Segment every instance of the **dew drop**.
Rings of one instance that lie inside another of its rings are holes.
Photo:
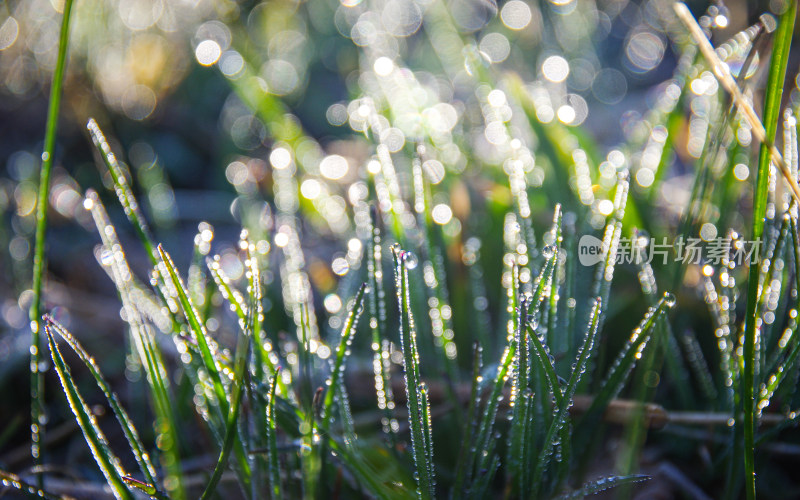
[[[107,266],[111,265],[114,259],[113,253],[111,250],[107,249],[103,249],[101,253],[100,259],[103,266]]]
[[[418,259],[414,253],[409,251],[404,251],[401,255],[402,260],[405,262],[407,269],[411,270],[416,268],[418,264]]]

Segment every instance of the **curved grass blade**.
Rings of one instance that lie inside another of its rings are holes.
[[[400,313],[400,334],[405,367],[405,377],[409,417],[412,440],[412,449],[416,468],[417,490],[417,497],[423,499],[434,499],[434,475],[432,457],[429,453],[433,446],[429,441],[431,434],[425,412],[429,413],[426,394],[420,390],[419,360],[413,316],[411,310],[411,295],[409,287],[407,260],[412,255],[408,252],[400,250],[397,246],[393,246],[392,251],[395,263],[396,282],[398,302]]]
[[[102,472],[115,497],[119,499],[133,500],[134,496],[127,487],[122,477],[126,475],[118,459],[112,452],[102,431],[97,425],[88,407],[78,391],[72,379],[69,369],[65,363],[56,342],[50,326],[45,324],[45,330],[53,362],[71,409],[80,427],[95,460]]]
[[[37,498],[41,498],[47,500],[71,500],[70,497],[63,496],[51,493],[48,492],[23,480],[15,474],[0,469],[0,485],[7,488],[9,487],[21,492],[30,497]]]
[[[345,364],[353,337],[356,331],[359,318],[364,309],[363,304],[367,287],[366,282],[360,286],[355,298],[354,302],[343,327],[340,342],[336,352],[336,356],[330,378],[328,382],[321,415],[324,423],[330,430],[333,416],[331,411],[338,386],[343,375]]]
[[[601,307],[601,298],[597,296],[592,309],[588,326],[583,343],[578,352],[576,361],[560,403],[557,403],[557,409],[547,433],[538,459],[533,477],[534,492],[540,491],[542,479],[550,458],[556,445],[556,440],[561,436],[561,432],[569,418],[569,410],[573,403],[573,398],[581,378],[586,371],[587,365],[598,333]],[[560,392],[560,387],[556,385],[556,391]],[[561,445],[566,446],[567,442]]]
[[[104,394],[123,431],[146,482],[151,486],[156,485],[156,471],[134,425],[126,412],[120,404],[117,395],[113,391],[93,359],[68,330],[46,314],[43,319],[47,326],[57,333],[73,350],[87,367],[95,379],[98,386]]]
[[[50,91],[48,109],[36,208],[36,221],[32,279],[32,300],[29,316],[31,328],[31,384],[30,388],[31,398],[31,454],[35,467],[41,464],[41,447],[43,443],[43,427],[46,421],[44,395],[45,374],[40,370],[41,362],[42,341],[41,334],[42,296],[45,268],[45,240],[47,224],[47,213],[51,173],[54,156],[55,144],[69,40],[69,29],[73,0],[65,0],[59,37],[58,53]],[[43,478],[39,475],[38,484],[42,486]]]
[[[650,479],[650,476],[644,475],[627,475],[625,476],[610,476],[585,483],[582,487],[575,491],[557,497],[557,500],[578,500],[621,485],[642,482]]]
[[[771,159],[771,149],[767,143],[771,144],[776,135],[786,71],[797,10],[797,2],[792,0],[780,18],[773,47],[765,96],[763,121],[765,126],[766,141],[760,147],[758,168],[754,195],[753,210],[752,241],[760,241],[764,230],[764,218],[767,205],[769,171]],[[754,395],[756,354],[757,320],[757,308],[759,296],[759,278],[760,266],[750,264],[748,276],[748,290],[745,323],[743,354],[742,399],[744,408],[744,458],[746,499],[754,500],[756,495],[754,454],[755,414]]]

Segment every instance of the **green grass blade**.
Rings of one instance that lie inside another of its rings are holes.
[[[216,486],[227,465],[229,455],[236,439],[237,431],[237,424],[240,411],[247,364],[249,348],[255,320],[255,302],[251,300],[248,320],[244,329],[239,332],[234,361],[234,377],[232,382],[230,408],[228,413],[223,444],[213,473],[200,499],[205,500],[215,493]]]
[[[641,475],[627,475],[625,476],[613,476],[605,477],[586,483],[577,490],[557,497],[557,500],[578,500],[624,484],[631,484],[649,480],[651,476]]]
[[[231,391],[231,400],[230,402],[221,378],[221,369],[218,365],[216,352],[211,350],[215,343],[209,343],[210,338],[190,298],[187,290],[171,258],[161,245],[158,245],[157,250],[166,273],[163,277],[164,281],[168,279],[176,291],[180,304],[198,347],[203,364],[211,380],[220,416],[226,428],[229,424],[231,406],[235,390],[241,390],[241,386],[235,383]],[[245,491],[249,490],[251,472],[242,443],[239,439],[234,439],[234,450],[237,460],[237,473]]]
[[[224,299],[228,301],[237,317],[242,323],[247,321],[247,307],[244,302],[242,294],[231,285],[229,279],[225,274],[222,269],[219,255],[215,255],[212,259],[206,259],[206,263],[210,273],[220,293]],[[277,369],[270,356],[270,351],[265,348],[264,342],[260,342],[261,345],[253,345],[254,349],[261,352],[260,359],[266,366],[271,374]],[[288,395],[289,390],[285,383],[279,378],[277,382],[281,394]],[[251,265],[251,275],[257,271]],[[261,328],[257,328],[253,331],[258,332]]]
[[[427,401],[425,394],[420,391],[419,358],[413,316],[411,310],[411,295],[408,276],[407,261],[411,256],[410,252],[403,251],[395,246],[392,250],[395,263],[396,282],[398,302],[400,313],[400,334],[405,367],[405,377],[408,406],[409,421],[411,429],[412,443],[412,450],[416,469],[417,483],[417,496],[422,499],[434,499],[434,483],[432,458],[427,453],[432,447],[429,438],[428,420],[425,416]]]
[[[755,500],[756,494],[754,454],[755,412],[754,397],[757,325],[757,307],[759,296],[759,278],[760,266],[753,263],[749,266],[743,354],[742,399],[744,407],[744,458],[746,499]],[[787,65],[797,10],[797,2],[792,0],[780,18],[774,41],[765,96],[763,121],[765,128],[767,141],[771,143],[776,135]],[[752,241],[760,241],[763,235],[765,211],[767,206],[768,188],[768,174],[771,161],[769,147],[762,143],[760,150],[753,209]]]
[[[511,486],[512,496],[521,497],[527,496],[527,464],[525,457],[529,444],[527,439],[529,422],[528,412],[533,395],[528,383],[530,378],[529,359],[528,322],[529,298],[522,296],[517,312],[518,317],[517,324],[516,341],[517,345],[514,375],[511,426],[509,434],[508,461],[508,475],[511,480]],[[532,336],[536,336],[535,332]]]
[[[369,315],[369,324],[372,336],[373,368],[378,408],[383,414],[381,421],[383,431],[392,446],[396,445],[396,420],[391,412],[395,406],[390,377],[391,364],[388,346],[389,342],[386,336],[386,309],[385,292],[383,282],[383,265],[381,241],[381,231],[376,207],[373,204],[370,208],[370,233],[367,239],[367,267],[368,281],[371,292],[368,297]]]
[[[211,379],[218,406],[222,415],[227,416],[229,412],[229,406],[226,392],[221,380],[220,371],[208,341],[208,335],[204,325],[200,321],[198,314],[189,297],[186,289],[171,258],[160,244],[157,249],[162,263],[165,267],[172,285],[177,292],[178,298],[200,352],[205,367]]]
[[[549,347],[545,344],[543,339],[538,332],[538,327],[527,326],[531,335],[529,335],[532,344],[536,355],[535,358],[538,362],[539,368],[543,370],[548,386],[557,405],[561,403],[562,397],[559,381],[553,362],[553,357],[550,353]],[[549,272],[554,272],[551,268]]]
[[[0,469],[0,484],[5,488],[11,488],[20,492],[32,498],[41,498],[47,500],[69,500],[69,498],[48,492],[23,480],[15,474]]]
[[[476,411],[480,403],[480,389],[482,362],[482,347],[481,342],[476,341],[473,352],[473,356],[470,399],[469,398],[467,416],[464,425],[463,437],[460,450],[457,461],[455,477],[452,489],[452,496],[455,500],[463,497],[465,484],[468,460],[471,455],[470,444],[478,423],[475,421]]]
[[[566,425],[569,418],[569,410],[572,405],[572,399],[578,387],[580,380],[585,372],[593,348],[598,336],[601,305],[599,296],[595,301],[591,312],[589,322],[583,343],[579,349],[576,361],[562,397],[547,433],[538,459],[533,477],[534,491],[541,491],[541,482],[545,471],[556,444],[556,440],[560,437],[562,428]],[[560,392],[560,386],[555,389]],[[567,443],[562,443],[562,446],[567,446]]]
[[[127,413],[120,404],[117,395],[111,388],[92,357],[88,354],[74,336],[61,325],[46,314],[44,321],[49,328],[60,336],[73,350],[87,367],[93,376],[98,386],[104,394],[123,431],[146,482],[152,485],[156,485],[156,471],[142,442],[136,429]]]
[[[170,496],[177,499],[185,497],[182,481],[178,436],[175,415],[163,358],[159,346],[154,337],[154,331],[150,323],[144,319],[143,311],[147,309],[143,299],[136,296],[146,293],[136,283],[115,230],[109,219],[104,207],[96,192],[89,190],[86,195],[85,206],[89,207],[103,245],[103,252],[111,256],[109,273],[125,310],[130,333],[140,362],[144,368],[151,399],[157,419],[156,426],[161,452],[161,461],[167,473],[162,484]],[[161,314],[161,304],[151,306]],[[169,326],[170,318],[163,317],[164,322]]]
[[[69,29],[73,0],[65,0],[60,31],[58,51],[50,92],[36,208],[36,221],[32,279],[32,299],[30,311],[31,339],[31,453],[34,465],[40,465],[42,460],[43,430],[46,420],[44,397],[45,381],[41,366],[42,337],[41,333],[42,299],[44,276],[46,270],[45,243],[47,224],[47,213],[50,185],[62,91],[65,74],[69,41]],[[43,479],[38,479],[40,487]]]
[[[72,379],[69,369],[65,363],[57,345],[50,326],[45,324],[45,330],[53,362],[71,409],[90,449],[94,458],[116,498],[121,499],[133,499],[134,497],[122,478],[126,475],[120,464],[119,460],[110,449],[106,437],[97,425],[89,408],[78,391]]]
[[[145,483],[134,478],[130,476],[123,476],[122,478],[128,486],[135,488],[143,493],[147,495],[152,499],[157,500],[170,500],[168,497],[157,490],[156,487],[151,484]]]
[[[323,403],[322,418],[326,425],[330,430],[332,422],[333,416],[331,411],[340,381],[344,374],[345,364],[352,341],[357,328],[359,318],[364,309],[363,304],[365,295],[367,288],[367,284],[365,283],[360,286],[343,327],[340,342],[336,352],[334,363],[330,377],[327,384],[327,389]]]
[[[280,467],[278,458],[276,430],[277,430],[275,409],[276,387],[276,382],[280,375],[280,367],[278,367],[275,372],[274,376],[270,379],[266,409],[266,415],[267,427],[265,431],[267,445],[269,478],[271,495],[273,500],[281,499],[281,480]]]
[[[159,254],[156,249],[155,241],[144,217],[141,212],[139,204],[136,199],[124,173],[109,145],[105,136],[96,121],[92,118],[88,122],[86,126],[95,145],[113,180],[116,193],[127,217],[134,227],[137,235],[147,252],[152,264],[157,266]]]
[[[589,443],[594,426],[586,424],[596,421],[607,406],[620,392],[638,360],[639,360],[651,337],[658,318],[674,305],[675,297],[666,292],[656,306],[650,308],[621,351],[612,366],[598,393],[581,421],[580,429],[576,434],[575,441],[577,449],[581,449]]]
[[[468,469],[468,473],[473,472],[489,471],[493,457],[489,450],[492,446],[492,434],[500,401],[502,397],[502,391],[507,379],[518,348],[516,340],[513,335],[503,354],[494,379],[491,383],[491,390],[487,398],[483,414],[478,430],[474,446],[471,452],[474,456],[471,460],[475,465]],[[533,309],[529,312],[535,319],[538,315],[545,289],[552,277],[552,273],[555,266],[555,253],[552,253],[537,277],[534,293],[530,301]],[[513,307],[515,294],[514,289],[509,289],[510,307]]]

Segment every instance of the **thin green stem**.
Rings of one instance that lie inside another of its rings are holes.
[[[41,348],[41,328],[43,275],[45,271],[45,240],[47,224],[47,210],[51,172],[53,161],[60,103],[65,72],[69,35],[69,23],[73,0],[65,0],[59,39],[58,55],[50,92],[49,102],[36,212],[35,248],[34,252],[32,285],[33,297],[30,311],[31,341],[31,419],[32,443],[31,450],[34,466],[40,465],[42,460],[43,428],[45,419],[44,396],[44,374],[40,368]],[[38,482],[41,487],[44,478],[39,475]]]
[[[766,89],[763,121],[765,125],[767,142],[761,144],[754,197],[752,241],[761,241],[764,229],[768,192],[768,176],[771,159],[771,151],[767,144],[774,140],[780,115],[780,106],[798,2],[793,1],[781,16],[776,34]],[[757,327],[756,322],[759,288],[759,275],[761,266],[752,261],[749,266],[747,303],[745,323],[743,358],[742,399],[744,418],[744,458],[746,499],[754,500],[756,496],[754,453],[755,415],[754,395]]]

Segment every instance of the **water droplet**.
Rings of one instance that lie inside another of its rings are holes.
[[[114,259],[113,252],[107,248],[102,250],[100,258],[101,262],[102,265],[107,266],[111,265]]]
[[[411,270],[416,268],[418,264],[418,259],[414,253],[410,251],[405,251],[401,253],[401,259],[405,262],[407,269]]]
[[[542,255],[545,259],[549,259],[553,257],[558,249],[553,245],[547,245],[543,247],[542,251]]]
[[[676,296],[669,292],[665,292],[663,298],[665,305],[669,308],[671,308],[675,305],[676,301]]]

